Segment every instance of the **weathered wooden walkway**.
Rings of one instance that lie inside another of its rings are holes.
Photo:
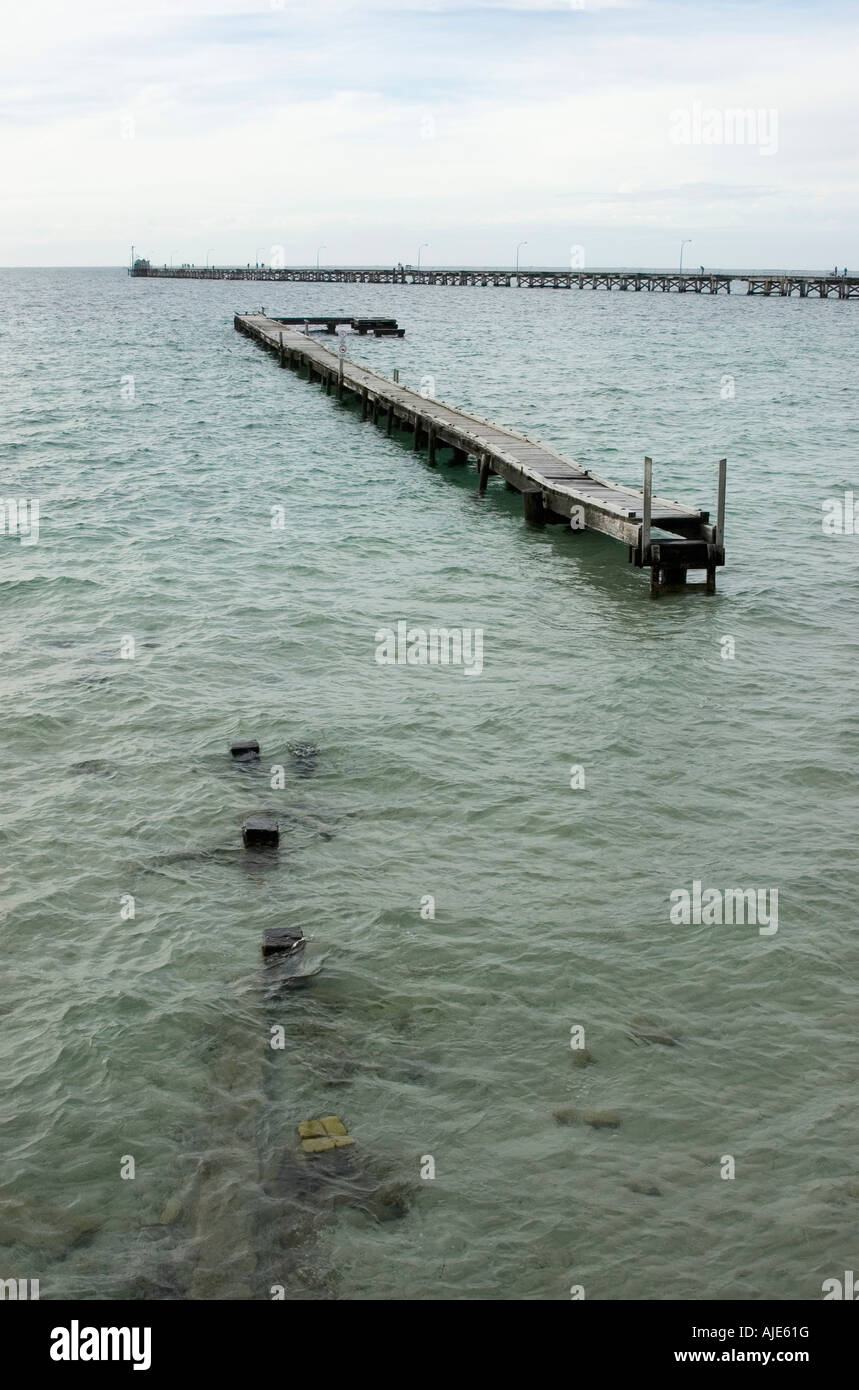
[[[748,295],[859,299],[859,277],[831,274],[810,274],[779,272],[679,272],[664,270],[547,270],[415,268],[406,265],[390,268],[280,267],[156,267],[139,260],[128,273],[135,277],[240,281],[347,284],[457,286],[485,286],[527,289],[602,289],[634,292],[649,291],[707,294],[731,293],[733,283],[745,284]]]
[[[716,568],[724,564],[725,460],[720,461],[716,524],[710,524],[709,513],[651,495],[651,460],[645,459],[643,491],[606,481],[544,443],[424,395],[331,351],[314,337],[263,313],[236,314],[234,327],[277,355],[281,366],[306,373],[307,381],[318,380],[327,394],[360,402],[362,420],[384,421],[388,436],[396,429],[410,432],[414,451],[426,446],[430,465],[436,465],[441,450],[452,450],[452,462],[463,466],[473,457],[478,469],[478,496],[484,496],[491,476],[497,476],[522,495],[525,518],[531,523],[564,522],[574,530],[593,529],[627,544],[629,563],[651,569],[651,592],[655,597],[667,589],[686,585],[688,569],[705,571],[707,592],[714,592]]]

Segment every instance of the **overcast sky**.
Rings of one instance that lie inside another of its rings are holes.
[[[120,0],[21,1],[3,17],[0,124],[0,265],[106,265],[127,263],[131,246],[154,261],[245,263],[283,253],[287,264],[325,263],[374,265],[416,261],[421,242],[425,264],[511,264],[520,241],[522,265],[568,265],[572,245],[586,265],[676,265],[684,237],[686,265],[830,268],[859,265],[856,69],[859,6],[844,4],[611,0],[436,0],[301,0],[158,0],[140,5]],[[758,113],[742,145],[719,125],[731,108]]]

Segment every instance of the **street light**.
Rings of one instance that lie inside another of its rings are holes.
[[[421,258],[422,250],[429,248],[429,243],[422,243],[419,248],[417,260],[417,269],[420,270],[421,266]]]
[[[170,267],[172,270],[173,266],[173,258],[175,254],[178,254],[175,252],[171,252],[170,259]]]
[[[528,245],[527,241],[522,241],[517,244],[515,258],[515,264],[516,272],[518,275],[519,263],[519,252],[522,247]]]
[[[681,241],[680,250],[680,255],[679,272],[682,273],[683,263],[683,249],[686,244],[691,244],[692,238],[688,238]]]
[[[327,249],[327,246],[324,244],[317,248],[316,259],[316,268],[318,273],[320,267],[320,253],[322,249]]]
[[[209,248],[206,253],[206,267],[208,270],[209,264],[209,257],[212,252],[212,248]]]

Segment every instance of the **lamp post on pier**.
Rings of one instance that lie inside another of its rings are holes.
[[[683,249],[686,244],[691,244],[692,240],[690,237],[681,241],[680,252],[679,273],[682,274],[683,266]]]
[[[320,266],[320,253],[322,249],[327,249],[327,246],[324,244],[317,248],[316,259],[316,269],[318,273]]]
[[[420,270],[421,268],[421,260],[422,250],[429,247],[429,243],[422,243],[419,248],[418,252],[417,261],[417,269]]]
[[[517,276],[519,269],[519,255],[520,249],[528,244],[527,241],[522,241],[517,244],[515,255],[515,269]]]

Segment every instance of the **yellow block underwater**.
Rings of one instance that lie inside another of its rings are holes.
[[[302,1143],[302,1149],[309,1153],[317,1153],[336,1148],[354,1144],[355,1140],[348,1132],[342,1121],[336,1116],[327,1116],[322,1118],[303,1121],[298,1124],[298,1133]]]

